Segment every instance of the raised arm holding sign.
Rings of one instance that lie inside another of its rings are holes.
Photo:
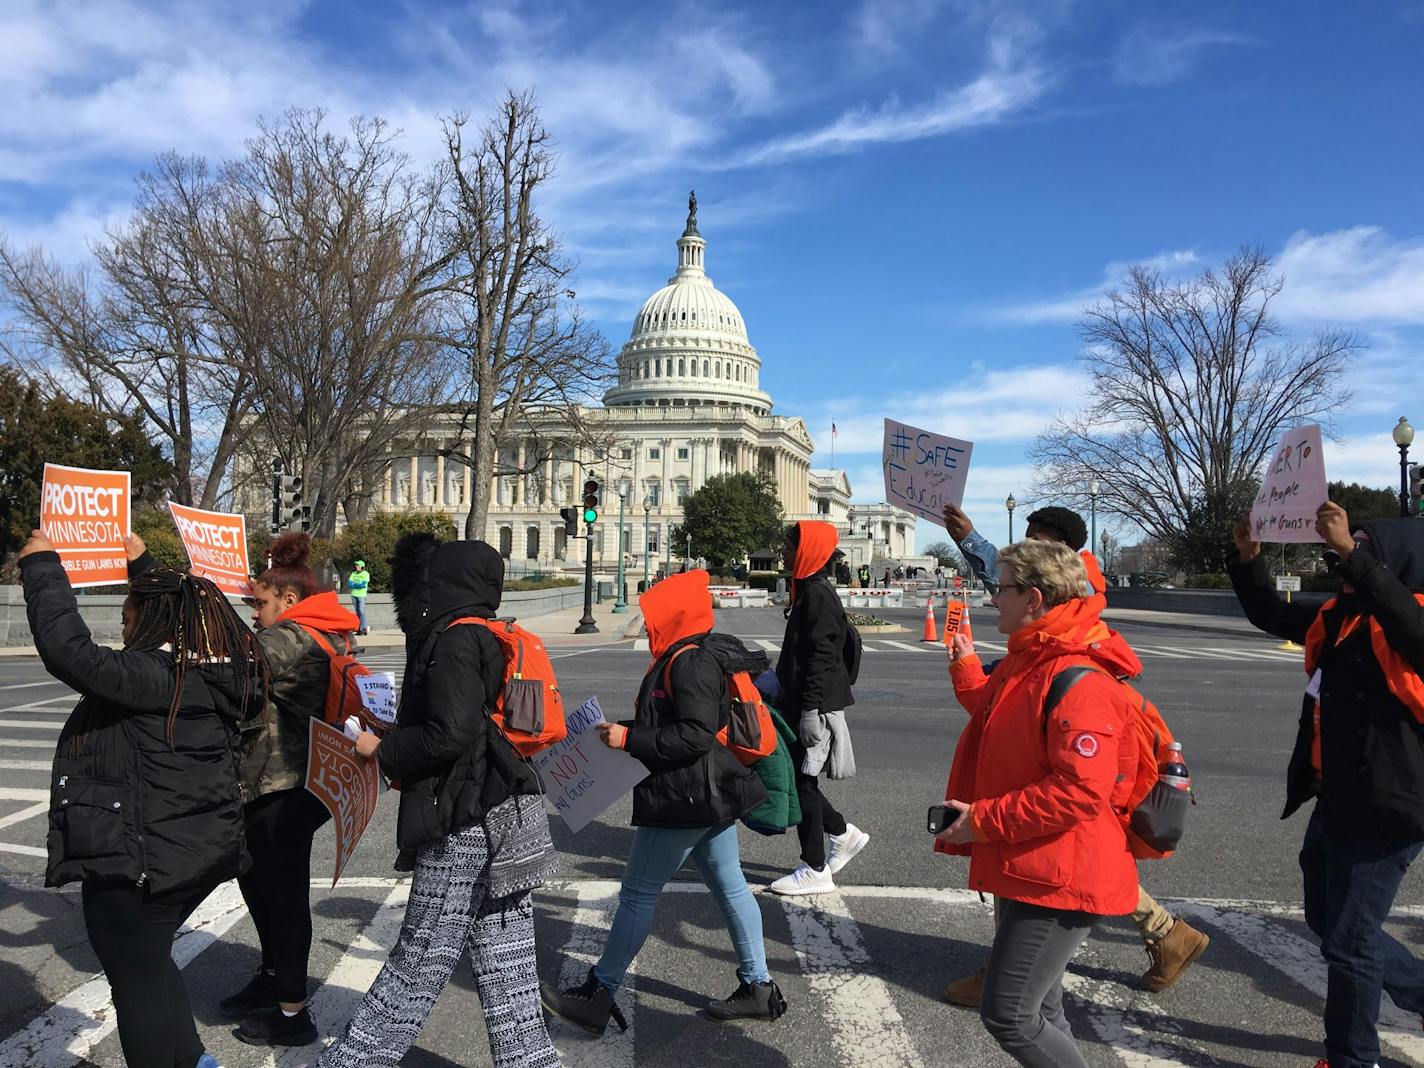
[[[130,476],[128,472],[86,469],[46,463],[44,469],[40,511],[40,528],[58,553],[71,584],[75,588],[128,582],[128,571],[124,542],[130,531]]]
[[[943,511],[946,504],[961,505],[973,443],[923,430],[888,418],[885,422],[882,461],[884,471],[886,501],[942,526],[945,522]]]

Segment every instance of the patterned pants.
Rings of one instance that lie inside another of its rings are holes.
[[[463,951],[471,955],[495,1068],[559,1068],[559,1057],[549,1037],[540,1001],[536,968],[532,894],[528,892],[493,901],[487,900],[484,880],[487,856],[486,839],[482,828],[472,827],[419,850],[406,914],[397,943],[342,1037],[321,1054],[319,1068],[371,1068],[397,1065],[414,1042]]]

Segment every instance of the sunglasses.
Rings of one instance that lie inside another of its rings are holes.
[[[1029,588],[1024,585],[1019,583],[1005,584],[985,579],[983,582],[984,587],[991,597],[995,597],[999,595],[1000,591],[1005,588],[1016,589],[1022,592]]]

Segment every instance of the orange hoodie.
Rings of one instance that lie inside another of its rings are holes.
[[[669,576],[641,595],[639,602],[648,634],[650,650],[655,661],[673,644],[685,637],[710,631],[715,623],[707,571],[695,570]]]
[[[798,547],[793,569],[793,577],[798,580],[806,579],[820,571],[831,557],[837,546],[838,536],[834,524],[824,521],[804,520],[798,522]]]
[[[277,622],[291,622],[323,632],[340,634],[357,630],[360,624],[357,616],[341,605],[338,595],[331,590],[305,598],[289,608],[278,618]]]

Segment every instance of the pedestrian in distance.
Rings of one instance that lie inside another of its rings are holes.
[[[802,819],[797,827],[800,844],[800,865],[768,886],[773,893],[792,895],[827,893],[835,890],[834,877],[870,842],[870,835],[847,821],[823,794],[818,780],[823,772],[831,779],[853,778],[855,767],[845,710],[855,704],[845,660],[848,623],[844,609],[830,577],[838,557],[836,528],[830,522],[807,520],[789,526],[782,551],[784,563],[793,576],[784,637],[776,669],[782,695],[780,710],[797,732],[797,744],[791,748]]]
[[[710,1001],[705,1010],[714,1021],[779,1019],[787,1004],[767,968],[761,914],[741,868],[736,822],[767,801],[767,792],[756,772],[741,763],[716,736],[728,723],[731,709],[727,677],[721,664],[706,647],[714,618],[707,571],[696,570],[667,579],[639,598],[653,659],[639,689],[633,721],[597,726],[602,744],[628,753],[648,767],[649,775],[634,788],[632,821],[635,829],[608,942],[582,984],[562,990],[547,982],[542,986],[544,1006],[552,1013],[596,1035],[603,1034],[611,1017],[626,1031],[626,1023],[614,1000],[628,969],[649,934],[657,900],[670,877],[690,858],[722,911],[738,962],[738,986],[727,999]]]
[[[406,635],[406,661],[395,730],[381,739],[368,732],[358,735],[357,753],[379,761],[382,774],[401,785],[397,822],[398,870],[414,872],[405,918],[394,949],[341,1037],[320,1056],[321,1068],[352,1068],[398,1064],[417,1037],[462,953],[470,956],[495,1068],[552,1068],[560,1063],[539,1005],[532,889],[552,872],[553,851],[537,776],[489,718],[504,682],[505,654],[486,626],[451,626],[465,617],[495,618],[502,596],[504,562],[494,548],[481,541],[440,542],[431,534],[403,535],[392,556],[392,591],[398,623]]]
[[[354,562],[354,567],[347,580],[347,587],[350,594],[353,609],[358,619],[357,634],[363,636],[368,634],[369,630],[365,608],[366,598],[369,592],[370,576],[364,561],[359,559]]]
[[[1138,982],[1142,989],[1155,994],[1172,987],[1209,946],[1209,936],[1163,908],[1147,890],[1139,885],[1137,906],[1129,917],[1139,932],[1150,963]],[[1106,583],[1090,549],[1085,549],[1089,534],[1082,517],[1072,510],[1054,505],[1036,510],[1028,516],[1025,540],[1062,544],[1079,553],[1085,569],[1084,598],[1094,602],[1099,612],[1106,608]],[[946,505],[943,511],[947,530],[958,544],[973,573],[989,588],[993,585],[998,571],[996,547],[975,530],[969,518],[956,506]],[[980,969],[945,986],[944,997],[952,1004],[973,1008],[980,1004],[984,978],[984,965]],[[1124,641],[1114,630],[1110,639],[1116,644]]]
[[[1062,1008],[1062,984],[1066,966],[1101,917],[1131,913],[1139,900],[1135,864],[1118,811],[1132,785],[1118,774],[1122,760],[1136,761],[1136,737],[1127,729],[1133,715],[1126,690],[1115,679],[1140,673],[1141,665],[1124,643],[1112,641],[1096,605],[1080,596],[1086,575],[1080,558],[1067,545],[1024,540],[998,554],[999,577],[992,589],[1000,633],[1008,635],[1008,652],[991,674],[986,676],[969,637],[955,636],[952,677],[957,698],[971,715],[954,753],[946,804],[951,824],[936,836],[939,850],[970,855],[969,889],[996,896],[997,927],[987,964],[979,1012],[985,1027],[1007,1053],[1029,1068],[1086,1067]],[[1047,723],[1042,711],[1055,675],[1077,664],[1094,668],[1063,694]]]
[[[1341,592],[1321,606],[1283,601],[1274,589],[1260,543],[1253,539],[1248,516],[1232,532],[1238,558],[1227,569],[1247,619],[1264,632],[1303,645],[1306,682],[1295,745],[1288,766],[1283,820],[1315,798],[1300,851],[1306,923],[1318,937],[1328,972],[1324,1024],[1326,1055],[1316,1068],[1369,1068],[1381,1059],[1378,1023],[1382,990],[1407,1013],[1424,1014],[1424,964],[1383,927],[1403,878],[1424,845],[1424,522],[1411,518],[1351,522],[1344,508],[1327,500],[1317,511],[1315,524]]]
[[[883,586],[888,588],[892,579],[892,574],[891,569],[887,567],[885,570],[883,577]]]
[[[218,588],[204,578],[157,565],[140,538],[131,534],[125,541],[130,587],[122,608],[123,648],[114,651],[92,641],[60,559],[48,540],[36,530],[18,555],[30,629],[48,673],[81,695],[59,736],[53,764],[46,886],[80,882],[84,924],[111,989],[123,1055],[130,1068],[217,1068],[197,1033],[181,971],[170,955],[178,928],[218,884],[241,875],[247,866],[237,764],[238,723],[261,711],[267,686],[265,653]]]
[[[311,720],[325,715],[331,651],[348,649],[358,618],[342,607],[335,591],[323,591],[309,561],[310,537],[303,532],[277,536],[268,550],[269,567],[253,580],[253,623],[269,666],[270,681],[264,710],[241,725],[240,774],[246,841],[253,864],[238,883],[257,932],[262,956],[258,971],[246,985],[220,1002],[221,1011],[242,1021],[234,1034],[248,1045],[299,1046],[315,1043],[319,1034],[307,1008],[309,959],[312,936],[310,904],[311,851],[315,834],[331,817],[327,808],[305,788]]]

